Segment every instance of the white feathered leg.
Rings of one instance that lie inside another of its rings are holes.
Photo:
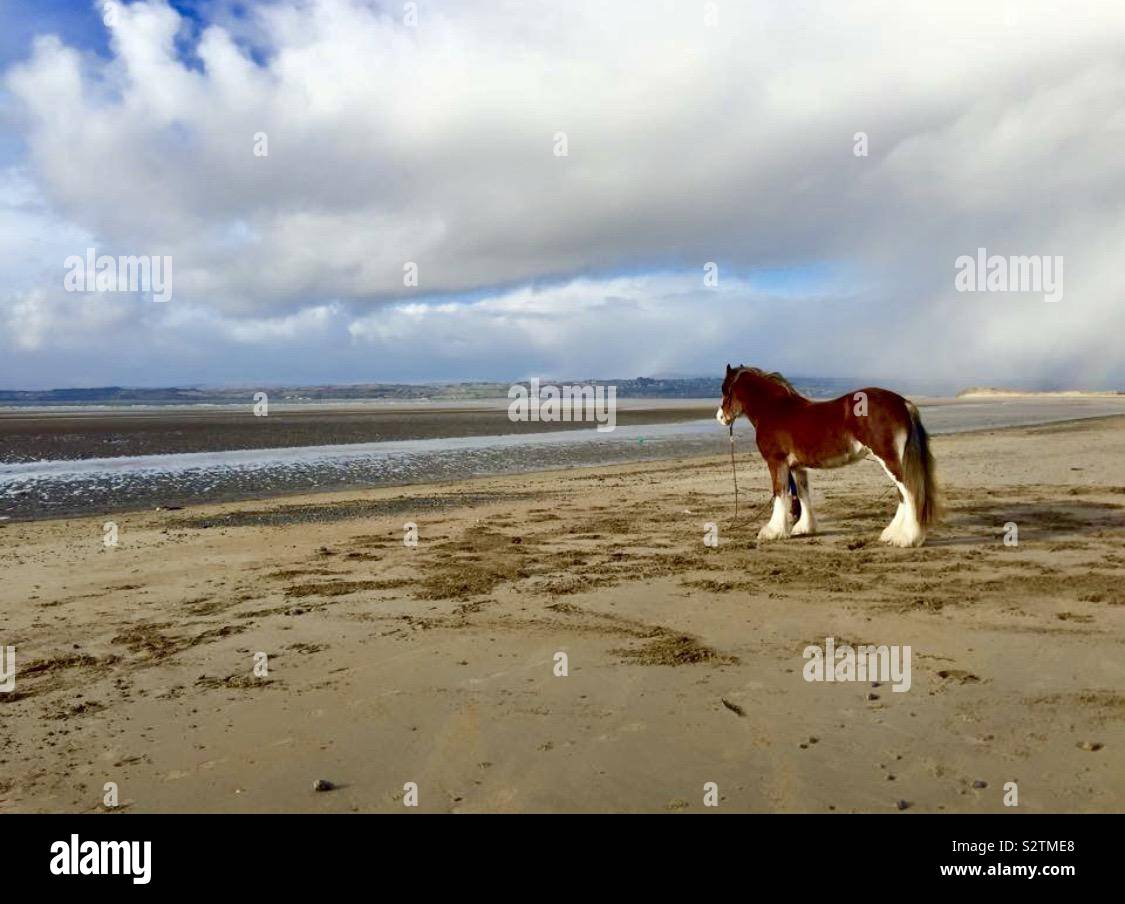
[[[782,496],[774,495],[772,515],[770,521],[759,531],[758,540],[771,540],[784,538],[790,536],[792,521],[792,517],[788,494]]]

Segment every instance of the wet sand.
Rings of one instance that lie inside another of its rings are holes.
[[[512,422],[508,416],[506,399],[462,405],[440,404],[431,405],[370,403],[366,405],[272,405],[267,416],[255,417],[252,403],[236,408],[197,408],[175,407],[124,409],[11,409],[0,412],[0,463],[204,452],[223,450],[286,448],[471,436],[488,436],[585,429],[591,425],[581,422]],[[621,402],[616,421],[622,425],[674,423],[712,415],[716,403],[692,400],[640,400]]]
[[[378,420],[385,436],[437,432],[423,438],[264,448],[225,448],[243,442],[249,414],[227,412],[206,439],[216,450],[0,463],[0,522],[123,512],[379,486],[397,486],[484,476],[726,453],[728,433],[714,421],[709,404],[700,420],[700,410],[679,400],[636,400],[625,403],[618,412],[624,422],[603,433],[588,422],[564,422],[565,430],[552,423],[510,423],[501,402],[494,403],[500,411],[475,405],[437,411],[378,406],[358,416],[368,430]],[[928,399],[920,401],[926,427],[932,435],[1125,413],[1125,399],[1027,399],[968,401]],[[82,435],[86,449],[96,448],[100,420],[117,414],[81,412],[76,417],[96,425]],[[151,431],[138,433],[138,442],[161,442],[168,418],[190,417],[190,413],[157,416]],[[744,420],[734,428],[737,447],[753,449],[753,429]],[[481,428],[508,432],[482,435],[472,432]]]
[[[925,548],[901,551],[876,542],[895,505],[879,466],[868,462],[811,476],[821,535],[758,545],[766,470],[745,445],[738,461],[744,520],[732,525],[729,462],[721,456],[508,476],[118,516],[119,546],[105,549],[100,516],[0,526],[0,642],[16,647],[17,687],[0,698],[0,811],[103,811],[103,785],[115,781],[124,811],[403,811],[403,783],[418,783],[420,811],[703,811],[704,783],[717,782],[721,811],[1003,812],[1004,783],[1018,782],[1019,812],[1120,812],[1125,799],[1125,417],[936,437],[934,443],[950,511]],[[904,694],[866,683],[808,683],[802,677],[804,647],[827,638],[913,647],[912,688]],[[707,522],[719,524],[719,548],[703,545]],[[418,525],[418,547],[403,546],[405,522]],[[268,676],[254,676],[256,652],[268,653]],[[1001,542],[1007,523],[1018,525],[1018,547]],[[569,656],[569,675],[554,675],[558,652]],[[322,777],[339,787],[319,794],[311,786]]]

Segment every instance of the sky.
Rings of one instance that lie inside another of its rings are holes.
[[[1083,0],[1006,2],[605,0],[381,3],[353,0],[230,1],[0,0],[0,388],[327,383],[717,374],[728,361],[810,376],[1042,388],[1125,388],[1123,253],[1125,249],[1125,4]],[[978,250],[1065,264],[1055,303],[1038,291],[957,291],[957,260]],[[91,248],[96,256],[171,258],[170,300],[139,291],[69,291],[67,273]]]

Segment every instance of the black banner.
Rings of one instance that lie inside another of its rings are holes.
[[[327,888],[341,881],[369,883],[378,876],[397,884],[409,877],[420,877],[419,889],[437,875],[475,885],[486,872],[495,880],[537,874],[545,892],[562,881],[571,897],[604,891],[604,885],[689,884],[741,878],[771,882],[824,883],[825,890],[860,877],[871,883],[909,879],[911,887],[1015,889],[1045,886],[1058,890],[1111,882],[1119,868],[1120,816],[733,815],[716,813],[676,818],[551,816],[446,818],[406,813],[399,816],[249,815],[7,816],[3,821],[4,878],[20,887],[97,885],[156,890],[227,892]],[[570,884],[586,874],[599,878],[597,887]]]

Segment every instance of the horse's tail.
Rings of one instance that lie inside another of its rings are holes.
[[[928,435],[921,421],[917,406],[907,401],[911,424],[903,455],[903,467],[905,484],[915,501],[919,523],[924,526],[934,523],[941,517],[941,504],[940,493],[936,478],[935,462],[930,447]]]

